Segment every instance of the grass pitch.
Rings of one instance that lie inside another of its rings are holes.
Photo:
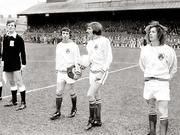
[[[50,115],[55,112],[55,92],[56,88],[55,86],[56,82],[55,63],[55,46],[49,45],[36,44],[26,43],[27,61],[27,66],[23,73],[23,77],[27,90],[27,109],[20,111],[15,111],[16,107],[6,108],[3,105],[10,100],[9,84],[5,85],[3,89],[3,99],[0,103],[0,135],[55,135],[59,134],[64,135],[134,135],[144,135],[148,133],[148,117],[147,106],[142,96],[143,94],[143,75],[138,66],[138,61],[140,49],[122,48],[113,48],[113,61],[108,78],[105,84],[101,89],[102,97],[102,118],[103,126],[95,128],[88,132],[84,131],[84,128],[87,123],[89,114],[88,105],[88,101],[86,94],[89,86],[88,77],[88,70],[84,70],[82,78],[75,84],[75,89],[77,90],[78,98],[77,106],[78,108],[78,112],[75,118],[70,119],[65,117],[70,112],[71,106],[70,95],[69,97],[68,91],[65,90],[62,108],[63,118],[58,120],[52,121],[49,120]],[[171,135],[180,135],[180,116],[179,118],[180,110],[180,99],[179,101],[180,94],[179,90],[180,86],[179,79],[180,81],[180,72],[178,71],[171,83],[171,100],[169,104],[169,129],[168,133]],[[81,54],[86,54],[85,47],[81,46],[80,47]],[[178,68],[180,64],[179,58],[180,54],[180,50],[176,50],[178,58]],[[18,96],[18,100],[20,103],[20,99]]]

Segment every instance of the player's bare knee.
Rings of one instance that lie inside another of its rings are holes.
[[[161,119],[165,118],[168,118],[168,109],[166,108],[160,108],[159,111],[160,115],[160,119],[163,118]]]
[[[12,87],[16,85],[15,82],[16,81],[11,81],[13,80],[9,81],[10,86]]]
[[[100,99],[96,99],[96,104],[100,104],[101,103],[101,99],[99,98]]]
[[[149,104],[148,109],[150,115],[154,115],[157,114],[157,110],[155,105],[151,104]]]
[[[23,85],[22,85],[18,87],[20,92],[22,92],[26,90],[25,86]]]
[[[92,98],[94,101],[95,97],[93,94],[89,93],[87,93],[87,98],[88,96],[89,102]]]
[[[96,100],[94,99],[89,99],[89,104],[96,104]]]
[[[156,105],[156,99],[152,98],[152,99],[147,100],[148,105],[148,109],[149,115],[153,115],[157,114]]]
[[[18,80],[17,79],[16,83],[18,87],[22,87],[24,85],[22,81]]]
[[[77,96],[77,94],[75,93],[70,93],[70,97],[73,98]]]
[[[72,96],[76,95],[76,93],[75,89],[71,88],[73,89],[66,90],[69,91],[70,96]]]
[[[66,90],[72,92],[74,92],[73,86],[75,85],[71,84],[67,84],[66,86]]]
[[[159,105],[158,109],[159,107],[160,118],[164,118],[168,117],[168,101],[159,101]]]
[[[96,101],[95,96],[89,93],[88,92],[87,96],[89,100],[89,102],[93,101],[92,102]]]
[[[56,91],[56,98],[62,98],[63,97],[63,93],[60,91]]]
[[[11,91],[13,91],[17,90],[17,86],[15,85],[14,85],[10,87]]]
[[[161,121],[162,120],[168,120],[168,116],[160,116],[159,120]]]

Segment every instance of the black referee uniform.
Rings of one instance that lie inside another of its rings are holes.
[[[26,65],[26,57],[24,41],[17,33],[16,37],[5,35],[4,37],[3,44],[2,61],[4,61],[4,67],[3,71],[7,72],[11,72],[20,70],[21,68],[21,62],[24,65]]]
[[[7,107],[17,105],[17,88],[18,90],[19,89],[21,97],[21,103],[18,109],[16,110],[21,110],[25,108],[26,108],[26,100],[25,98],[26,92],[24,84],[22,80],[21,71],[21,64],[24,65],[26,65],[26,57],[24,41],[21,36],[16,33],[15,33],[11,36],[7,34],[4,37],[3,43],[2,60],[4,63],[3,70],[6,74],[7,77],[10,82],[11,88],[12,98],[12,102],[6,105],[3,106]],[[18,88],[16,87],[18,86]]]

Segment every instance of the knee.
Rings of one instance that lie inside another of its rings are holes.
[[[77,94],[75,93],[70,93],[70,97],[72,98],[77,97]]]
[[[163,119],[161,120],[166,119],[168,118],[168,109],[166,108],[162,108],[164,109],[159,109],[160,115],[160,120]]]
[[[58,98],[62,98],[63,96],[63,95],[62,91],[56,91],[56,97]]]
[[[25,86],[23,85],[21,86],[19,86],[19,91],[22,92],[26,90]]]
[[[9,81],[9,83],[11,86],[15,86],[15,81]]]
[[[17,86],[15,85],[10,87],[11,91],[13,91],[17,90]]]
[[[94,96],[94,95],[88,92],[87,95],[88,99],[96,98]]]
[[[96,101],[95,96],[91,94],[88,93],[87,96],[90,103],[91,104],[95,103]]]
[[[101,104],[101,99],[99,98],[97,99],[96,100],[96,104]]]
[[[73,89],[69,89],[69,93],[71,97],[77,96],[76,95],[76,91],[72,88]]]
[[[153,115],[157,114],[156,105],[156,100],[155,99],[151,99],[147,101],[148,105],[149,114],[152,115]]]
[[[159,105],[159,107],[160,119],[164,119],[168,118],[168,102],[160,102]]]

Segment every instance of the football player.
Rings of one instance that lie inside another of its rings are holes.
[[[98,22],[92,22],[87,25],[87,30],[86,30],[88,37],[89,41],[88,41],[86,49],[87,49],[89,59],[90,63],[90,67],[89,80],[90,85],[89,89],[87,93],[87,96],[89,100],[89,118],[87,126],[86,125],[85,130],[88,130],[96,126],[100,126],[102,125],[101,118],[101,100],[100,87],[104,84],[107,77],[109,68],[112,61],[112,51],[109,39],[105,38],[107,37],[102,36],[102,25]]]
[[[2,74],[0,75],[1,76],[0,79],[1,79],[0,82],[0,100],[2,100],[2,85],[3,87],[2,80]],[[2,36],[0,34],[0,60],[2,57]],[[3,73],[2,72],[2,71],[1,67],[0,70],[1,70],[0,73]],[[1,63],[1,62],[0,61],[0,63]]]
[[[23,82],[22,75],[22,71],[26,66],[26,55],[24,41],[21,36],[16,33],[16,21],[14,20],[8,20],[6,24],[7,32],[4,36],[3,41],[2,61],[2,63],[3,71],[6,77],[10,84],[11,94],[12,94],[12,98],[11,102],[5,105],[5,107],[13,106],[17,105],[17,90],[19,89],[21,97],[21,103],[18,109],[16,110],[21,110],[26,108],[26,90],[25,86]]]
[[[56,98],[56,110],[54,114],[49,118],[52,120],[54,120],[60,118],[61,114],[61,106],[63,98],[63,93],[66,85],[66,89],[71,92],[70,93],[71,98],[72,102],[72,108],[70,114],[67,116],[70,118],[74,117],[76,115],[77,109],[76,105],[77,99],[76,91],[74,89],[74,84],[76,81],[76,79],[71,79],[74,77],[74,74],[73,77],[72,76],[72,72],[69,73],[70,75],[72,78],[71,78],[68,76],[67,69],[69,71],[69,66],[71,70],[72,69],[74,69],[71,66],[74,66],[76,71],[74,72],[80,72],[80,67],[79,69],[78,61],[80,57],[80,53],[79,50],[78,45],[71,40],[71,31],[69,28],[65,27],[63,27],[61,32],[62,36],[62,40],[58,45],[57,43],[56,52],[56,63],[57,79]]]
[[[168,102],[170,99],[170,91],[169,82],[173,77],[177,70],[177,60],[175,51],[169,46],[165,44],[165,36],[167,29],[167,28],[160,24],[156,21],[153,21],[145,28],[147,40],[147,45],[141,48],[141,51],[139,61],[140,67],[141,69],[144,73],[144,92],[143,96],[146,100],[148,104],[149,108],[149,123],[150,131],[148,135],[156,135],[157,111],[156,113],[156,100],[158,103],[158,108],[160,115],[160,135],[165,135],[167,134],[168,124]]]

